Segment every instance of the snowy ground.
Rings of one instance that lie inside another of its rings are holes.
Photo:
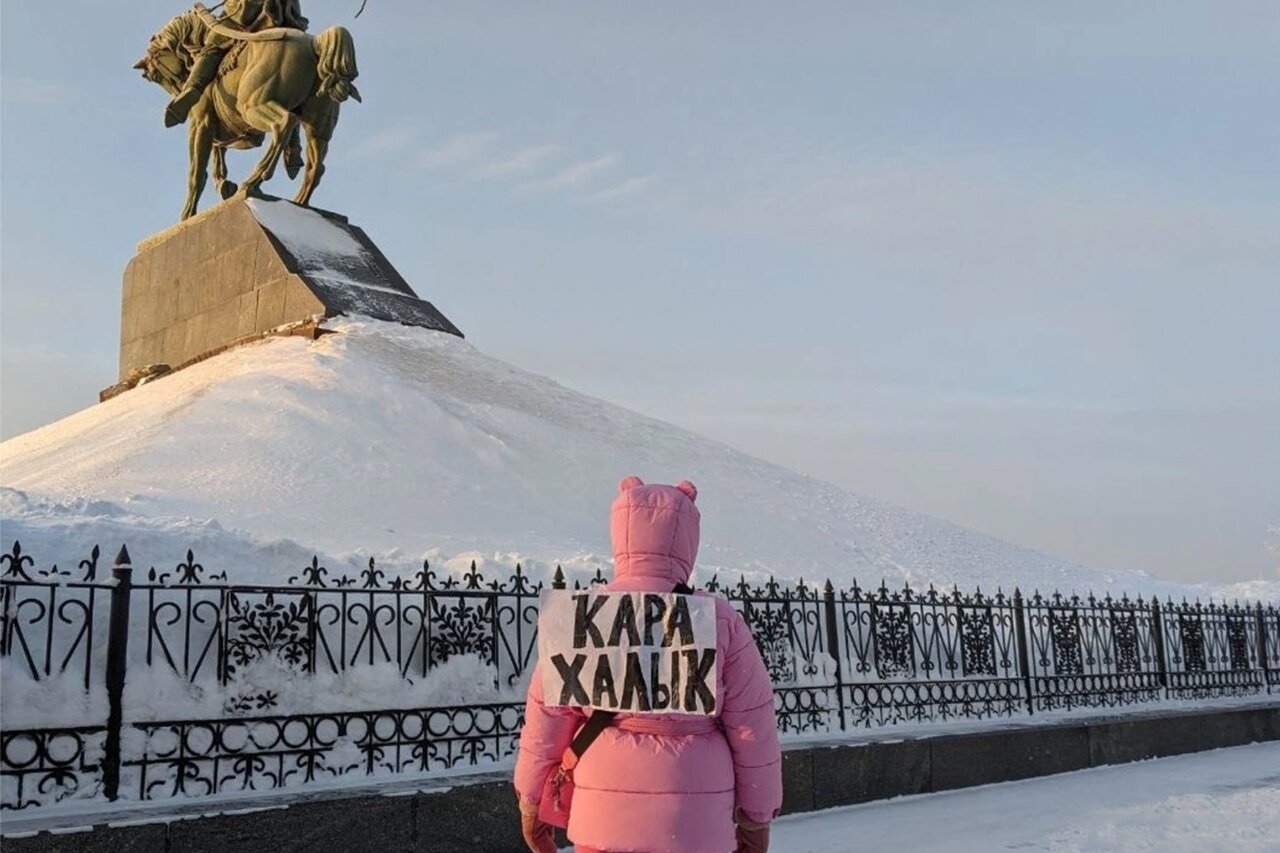
[[[231,582],[284,581],[317,554],[331,569],[352,571],[374,554],[388,575],[411,571],[427,556],[437,567],[459,570],[475,558],[500,573],[520,559],[537,576],[559,561],[569,570],[608,569],[607,509],[619,479],[632,472],[654,481],[695,480],[705,527],[698,580],[717,569],[870,584],[950,585],[1072,591],[1105,590],[1134,594],[1274,596],[1280,584],[1197,589],[1158,581],[1141,573],[1094,571],[808,478],[675,427],[584,395],[485,355],[455,336],[369,320],[339,319],[329,324],[338,332],[313,342],[283,337],[233,350],[0,445],[0,511],[5,549],[17,538],[40,565],[74,565],[96,543],[111,555],[126,541],[138,566],[172,567],[190,547],[210,571],[226,571]]]
[[[1014,850],[1093,851],[1234,851],[1280,851],[1280,743],[1267,743],[972,789],[879,802],[780,819],[774,826],[772,853],[846,853],[850,851],[887,851],[920,853]]]

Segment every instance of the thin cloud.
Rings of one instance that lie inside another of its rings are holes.
[[[5,104],[50,105],[66,103],[75,100],[78,94],[77,89],[69,85],[42,81],[30,78],[5,75],[0,78],[0,98]]]
[[[1280,252],[1274,239],[1276,217],[1196,205],[1171,203],[1159,198],[1127,197],[1101,185],[1064,182],[1011,183],[977,162],[923,161],[885,163],[832,172],[812,181],[763,188],[736,198],[720,199],[694,217],[717,231],[753,237],[765,237],[827,250],[857,253],[863,260],[950,292],[962,278],[973,288],[1019,300],[1051,289],[1079,295],[1081,282],[1119,275],[1146,282],[1181,269],[1219,269],[1227,258],[1240,270],[1274,269]]]
[[[605,202],[618,200],[637,195],[645,190],[652,182],[652,176],[643,176],[628,179],[610,188],[591,194],[586,200],[593,202]]]
[[[548,191],[580,189],[601,175],[615,168],[621,160],[616,154],[610,154],[603,157],[571,165],[550,178],[526,183],[518,188],[523,191]]]
[[[418,165],[424,168],[437,169],[468,165],[485,158],[493,142],[499,138],[500,134],[493,132],[474,132],[457,135],[439,145],[422,151],[417,158]]]
[[[366,139],[357,147],[353,153],[364,156],[393,152],[403,149],[407,145],[417,136],[418,131],[411,127],[396,127],[373,134]]]
[[[522,149],[506,158],[493,162],[478,169],[477,175],[484,178],[500,178],[524,174],[534,170],[551,158],[564,151],[563,147],[556,145],[545,145]]]

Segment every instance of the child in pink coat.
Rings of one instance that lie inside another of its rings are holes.
[[[575,787],[567,832],[579,853],[764,853],[768,845],[768,825],[781,808],[781,757],[770,681],[756,645],[741,615],[723,598],[715,597],[717,626],[717,707],[713,717],[673,714],[618,715],[587,750],[572,772]],[[608,590],[668,593],[690,579],[699,541],[700,514],[695,505],[696,488],[686,480],[677,486],[645,485],[636,476],[624,479],[612,508],[611,527],[616,572]],[[525,839],[534,853],[555,853],[552,827],[536,819],[545,779],[557,768],[573,737],[587,716],[580,708],[544,706],[540,674],[535,670],[530,685],[514,780],[520,800]]]

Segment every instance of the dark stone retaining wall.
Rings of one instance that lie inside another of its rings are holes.
[[[851,744],[795,744],[784,753],[785,814],[889,798],[1041,776],[1105,765],[1280,739],[1280,704],[1213,710],[1152,712],[983,731]],[[517,810],[507,774],[489,774],[433,783],[438,790],[421,790],[392,783],[374,789],[281,796],[260,808],[201,815],[198,805],[183,805],[163,814],[132,815],[132,826],[106,820],[92,831],[67,829],[4,838],[4,853],[50,853],[54,851],[146,851],[244,853],[260,851],[358,851],[434,853],[524,853]]]

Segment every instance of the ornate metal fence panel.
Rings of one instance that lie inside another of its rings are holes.
[[[32,557],[23,553],[20,543],[15,542],[9,553],[0,556],[0,657],[39,682],[66,677],[76,679],[87,692],[94,684],[95,668],[102,666],[106,625],[98,606],[106,600],[109,586],[96,580],[100,550],[95,546],[87,558],[78,562],[77,571],[60,570],[57,565],[36,572]]]
[[[1029,645],[1029,668],[1035,709],[1060,710],[1081,707],[1118,706],[1157,700],[1163,695],[1154,616],[1151,605],[1139,600],[1068,596],[1056,593],[1046,598],[1037,593],[1025,603]]]
[[[425,677],[434,668],[459,655],[473,655],[487,662],[493,668],[495,685],[513,686],[524,676],[536,654],[537,601],[543,584],[532,582],[519,565],[506,580],[486,580],[473,563],[463,577],[439,576],[427,563],[409,579],[397,578],[387,581],[371,558],[357,580],[344,576],[330,581],[316,561],[290,582],[305,588],[313,603],[312,667],[337,672],[360,665],[394,664],[404,677]]]
[[[304,673],[341,673],[357,667],[393,666],[405,679],[426,678],[434,668],[460,655],[475,655],[491,667],[495,686],[515,687],[531,666],[536,653],[537,600],[543,584],[532,582],[520,566],[505,580],[487,581],[474,565],[462,577],[440,576],[426,563],[412,577],[388,579],[372,558],[357,576],[335,576],[315,559],[285,586],[228,586],[225,574],[209,575],[190,552],[172,573],[149,572],[148,583],[137,585],[147,600],[146,664],[167,664],[187,680],[230,684],[242,670],[264,660]],[[273,694],[261,690],[233,697],[231,710],[262,712],[276,707]]]
[[[908,589],[891,591],[883,585],[877,592],[866,592],[856,585],[839,593],[835,606],[842,678],[842,697],[851,727],[869,727],[907,722],[1011,716],[1025,706],[1012,602],[1003,595],[941,593],[932,587],[922,595]]]
[[[1166,655],[1168,695],[1172,698],[1196,699],[1252,695],[1267,691],[1267,683],[1261,660],[1260,624],[1255,609],[1237,604],[1204,603],[1199,602],[1175,604],[1170,601],[1163,609],[1163,633]]]
[[[708,591],[723,594],[742,615],[755,640],[774,686],[775,710],[780,730],[785,734],[816,733],[838,731],[839,685],[832,655],[829,648],[823,595],[802,580],[793,585],[781,584],[772,577],[762,585],[753,586],[742,577],[736,585],[722,587],[715,577],[706,587]]]
[[[149,600],[147,663],[162,661],[193,682],[210,674],[224,685],[257,661],[269,660],[307,674],[337,674],[363,667],[392,667],[406,680],[422,679],[454,657],[471,654],[486,663],[495,687],[515,687],[531,668],[536,655],[537,602],[543,584],[532,582],[520,566],[505,580],[487,581],[474,565],[462,577],[440,576],[427,564],[409,578],[388,579],[372,558],[356,577],[332,574],[315,559],[283,587],[210,585],[190,554],[172,576],[152,575],[152,583],[142,586]],[[237,694],[226,711],[244,716],[134,724],[146,736],[142,755],[123,762],[140,799],[241,790],[267,790],[341,777],[438,771],[497,762],[512,757],[523,718],[523,702],[315,714],[263,715],[277,707],[275,693],[259,690]]]
[[[538,597],[544,587],[517,566],[510,576],[488,580],[473,566],[459,577],[424,566],[410,576],[388,579],[372,559],[353,575],[332,573],[315,559],[282,585],[232,584],[224,573],[207,571],[190,551],[172,570],[152,570],[136,585],[124,548],[109,578],[98,578],[98,548],[72,570],[42,569],[17,544],[0,558],[0,660],[7,686],[40,683],[39,690],[73,690],[89,719],[70,721],[64,715],[42,727],[7,727],[0,737],[0,809],[20,809],[81,797],[152,799],[291,787],[338,779],[447,771],[505,761],[513,757],[524,714],[518,694],[536,659]],[[778,582],[722,584],[714,577],[706,589],[722,595],[742,614],[773,682],[778,725],[786,735],[832,734],[871,727],[962,718],[977,719],[1153,701],[1280,693],[1280,608],[1270,605],[1172,604],[1127,599],[952,592],[822,587]],[[460,658],[495,690],[470,703],[372,710],[327,702],[322,709],[293,696],[286,714],[271,679],[322,686],[360,673],[434,697],[430,676]],[[149,667],[197,695],[226,701],[155,722],[124,702],[125,669]],[[599,571],[572,584],[575,590],[607,581]],[[549,585],[568,586],[559,569]]]

